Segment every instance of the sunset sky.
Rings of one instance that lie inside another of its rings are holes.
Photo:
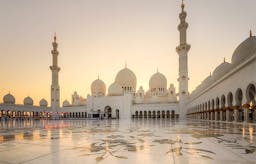
[[[0,7],[0,74],[1,78],[0,85],[0,98],[9,92],[16,96],[16,103],[22,103],[25,96],[33,97],[36,106],[41,98],[46,98],[49,102],[50,96],[51,72],[49,68],[52,57],[51,53],[53,36],[56,31],[59,45],[59,65],[61,69],[60,74],[61,102],[65,99],[71,100],[71,95],[75,90],[85,98],[90,93],[90,84],[99,76],[106,83],[107,87],[113,82],[118,71],[124,68],[125,63],[137,75],[137,88],[142,85],[144,89],[148,90],[148,81],[157,69],[167,77],[168,84],[173,83],[178,90],[178,56],[174,48],[179,44],[179,33],[177,29],[179,22],[180,5],[181,1],[177,0],[21,0],[0,0]],[[188,54],[189,64],[189,88],[190,92],[223,61],[223,57],[229,62],[236,47],[249,36],[249,29],[256,35],[256,14],[255,10],[256,0],[185,0],[186,8],[188,15],[187,20],[189,24],[188,33],[188,42],[192,47]]]

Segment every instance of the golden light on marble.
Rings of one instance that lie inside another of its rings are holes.
[[[15,140],[24,140],[24,134],[22,133],[18,133],[20,134],[15,134]]]

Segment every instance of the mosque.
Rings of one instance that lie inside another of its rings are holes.
[[[166,77],[158,71],[149,78],[149,90],[145,91],[141,86],[137,88],[137,78],[134,72],[126,66],[116,74],[114,82],[107,88],[105,83],[99,78],[92,82],[91,87],[91,94],[84,98],[76,92],[72,95],[72,102],[65,100],[61,107],[60,102],[59,71],[61,70],[58,64],[58,45],[56,35],[54,36],[52,55],[52,66],[49,67],[52,73],[51,98],[50,106],[44,98],[39,102],[40,106],[35,106],[32,97],[25,97],[23,105],[15,104],[15,97],[9,93],[3,97],[3,102],[0,106],[0,119],[73,119],[96,118],[105,119],[142,118],[150,118],[165,119],[170,118],[175,119],[189,117],[187,118],[221,121],[227,121],[246,122],[256,120],[255,93],[256,95],[256,77],[254,76],[256,68],[256,37],[251,35],[237,47],[233,54],[231,64],[225,61],[218,66],[216,68],[210,76],[206,77],[204,81],[190,94],[188,91],[188,53],[191,47],[187,42],[187,32],[188,24],[186,20],[187,15],[184,4],[182,1],[181,12],[179,15],[180,23],[178,26],[180,37],[180,44],[175,48],[179,57],[179,75],[178,80],[179,84],[178,93],[172,83],[168,85]]]

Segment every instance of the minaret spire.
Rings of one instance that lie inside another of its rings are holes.
[[[179,85],[179,105],[181,116],[183,118],[186,112],[184,111],[185,109],[186,102],[188,95],[188,79],[189,81],[188,74],[188,59],[187,55],[189,50],[190,50],[190,46],[191,45],[187,44],[187,32],[188,24],[186,21],[187,14],[185,10],[185,5],[183,0],[182,0],[181,7],[181,13],[179,14],[180,24],[179,23],[178,28],[180,35],[180,42],[178,46],[177,45],[176,50],[179,56],[179,79],[178,77]]]
[[[54,111],[55,110],[59,109],[60,105],[60,98],[59,81],[59,75],[60,67],[58,65],[58,58],[57,58],[59,54],[58,49],[57,51],[58,46],[56,33],[55,33],[53,42],[52,43],[53,48],[51,52],[52,54],[52,66],[50,66],[50,68],[52,72],[52,76],[51,93],[51,107]]]

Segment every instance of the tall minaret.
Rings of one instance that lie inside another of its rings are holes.
[[[179,13],[180,23],[178,26],[178,29],[180,33],[180,43],[178,47],[176,47],[176,50],[179,56],[179,76],[178,80],[179,84],[179,104],[181,116],[184,116],[186,111],[185,110],[186,101],[188,94],[188,79],[189,81],[188,74],[188,59],[187,54],[190,49],[190,45],[188,44],[187,43],[187,39],[186,32],[188,27],[188,23],[186,22],[186,18],[187,14],[184,10],[185,5],[184,4],[183,0],[182,1],[181,8],[182,10],[180,14]]]
[[[58,75],[60,70],[60,67],[58,67],[58,58],[57,58],[59,53],[57,49],[58,45],[58,43],[56,41],[56,33],[54,37],[54,42],[52,43],[53,49],[51,52],[52,54],[52,66],[50,66],[50,68],[52,72],[52,76],[51,93],[51,106],[52,110],[58,110],[60,106],[60,96],[59,83],[59,79]]]

